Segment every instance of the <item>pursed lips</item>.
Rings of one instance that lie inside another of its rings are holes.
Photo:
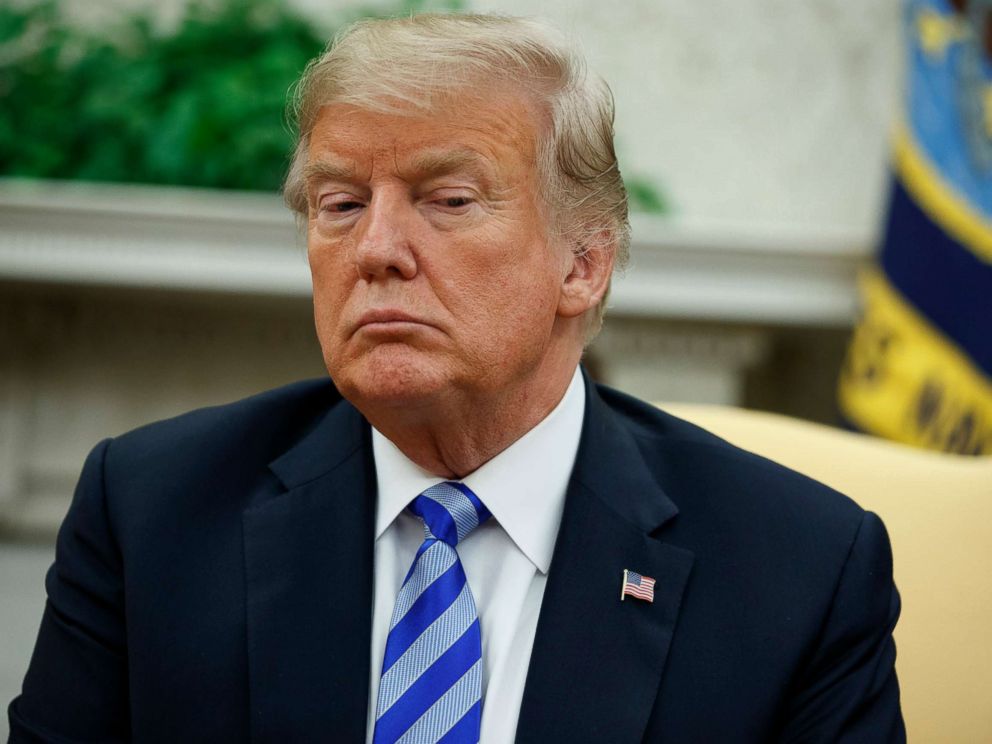
[[[392,326],[398,330],[402,327],[412,325],[417,325],[434,328],[431,323],[400,310],[387,308],[368,310],[361,315],[355,327],[354,332],[366,328],[380,329],[388,331]]]

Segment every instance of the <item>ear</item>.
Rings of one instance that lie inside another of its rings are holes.
[[[591,235],[584,236],[580,245],[571,247],[570,257],[566,260],[566,271],[562,284],[558,307],[558,316],[566,318],[581,316],[600,302],[608,290],[613,269],[615,254],[615,243],[609,231],[602,230]]]

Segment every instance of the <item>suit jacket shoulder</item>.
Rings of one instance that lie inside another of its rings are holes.
[[[611,413],[630,434],[645,464],[664,493],[676,503],[680,517],[672,523],[698,523],[740,532],[745,525],[761,526],[751,531],[769,538],[768,533],[799,530],[799,541],[806,552],[824,540],[838,542],[842,550],[849,547],[864,517],[865,511],[847,496],[820,482],[733,444],[698,426],[621,392],[600,385],[598,391]],[[791,539],[784,542],[775,541],[780,547],[798,541]]]
[[[829,487],[735,446],[703,430],[622,393],[590,385],[582,441],[546,588],[517,741],[536,742],[559,736],[570,741],[903,741],[891,632],[899,612],[887,536],[879,519]],[[617,602],[609,590],[625,567],[656,579],[654,601],[648,606]],[[552,691],[561,678],[570,680],[564,695]],[[573,622],[581,614],[597,618],[593,626]],[[584,649],[579,660],[569,656],[574,648]]]
[[[244,507],[243,500],[249,498],[259,482],[273,479],[267,466],[291,446],[318,428],[341,398],[331,381],[318,379],[294,383],[229,403],[195,410],[167,419],[148,424],[114,438],[106,443],[102,464],[108,511],[115,520],[120,516],[120,528],[126,532],[126,522],[137,518],[170,520],[169,514],[182,518],[189,514],[189,509],[218,507],[217,499],[234,499],[233,507]]]

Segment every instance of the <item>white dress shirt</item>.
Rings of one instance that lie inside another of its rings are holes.
[[[562,514],[566,489],[576,457],[585,409],[585,394],[578,367],[560,403],[534,428],[463,480],[494,515],[456,547],[480,616],[483,662],[481,744],[513,742],[543,593]],[[372,429],[373,449],[378,483],[369,707],[367,741],[372,742],[381,665],[394,603],[417,550],[424,538],[423,523],[405,508],[423,490],[444,480],[418,467],[376,429]]]

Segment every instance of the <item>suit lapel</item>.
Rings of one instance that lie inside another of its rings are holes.
[[[517,744],[553,741],[640,742],[656,699],[694,554],[656,539],[650,535],[677,514],[677,508],[665,495],[644,462],[632,434],[617,419],[587,379],[587,408],[576,465],[568,488],[564,512],[542,604],[517,729]],[[656,579],[654,603],[632,599],[620,600],[624,568]]]
[[[316,428],[269,467],[284,487],[260,496],[243,513],[246,580],[249,682],[252,741],[312,741],[319,738],[358,742],[365,738],[372,603],[372,580],[375,479],[368,429],[358,412],[343,401],[334,407]]]

